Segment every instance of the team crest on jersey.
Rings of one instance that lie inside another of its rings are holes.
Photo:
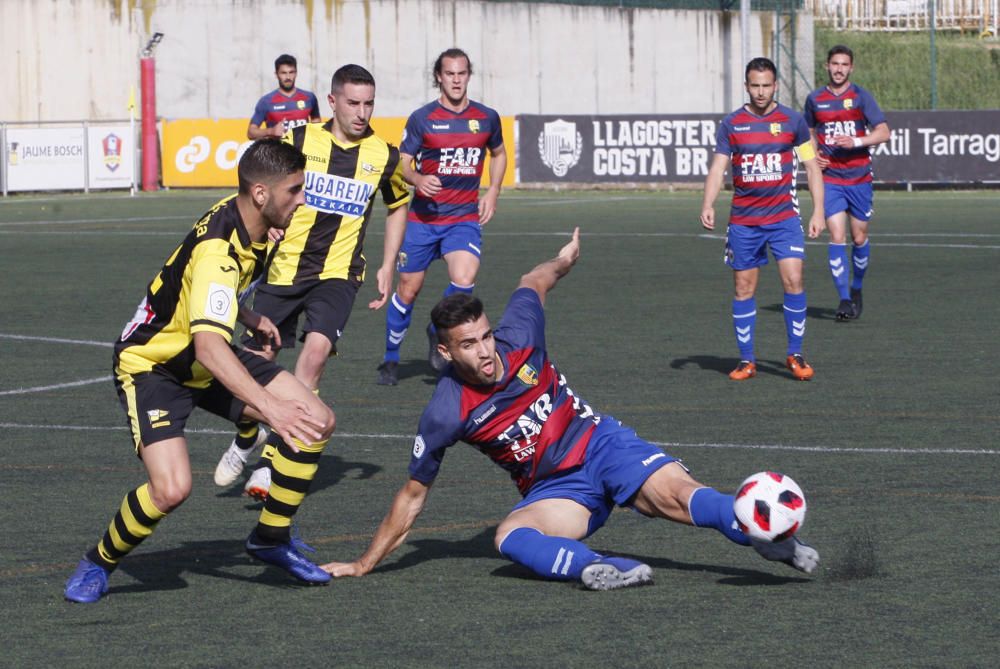
[[[780,134],[782,129],[781,123],[770,123],[770,134],[776,136]]]
[[[379,168],[372,164],[366,162],[362,162],[361,165],[362,170],[365,174],[369,175],[378,173],[380,171]]]
[[[538,137],[538,149],[543,164],[550,168],[556,177],[564,177],[572,167],[578,163],[581,155],[583,142],[581,133],[577,131],[575,123],[557,119],[556,121],[545,123],[542,131]]]
[[[538,376],[538,371],[529,364],[524,364],[517,373],[517,378],[524,384],[528,386],[533,386],[537,385],[539,381]]]
[[[298,109],[305,109],[305,101],[303,100],[298,100],[296,104]]]
[[[147,415],[150,425],[155,428],[168,426],[171,423],[167,420],[165,420],[169,413],[169,411],[157,409],[152,410],[148,410]]]
[[[468,126],[469,132],[474,134],[479,132],[480,128],[480,125],[478,120],[473,119],[468,121]]]
[[[845,99],[843,102],[843,109],[848,110],[852,108],[853,106],[853,100],[851,99]]]

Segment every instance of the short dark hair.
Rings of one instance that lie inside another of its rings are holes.
[[[281,65],[289,65],[297,69],[297,61],[295,57],[291,55],[287,54],[281,54],[275,61],[275,71],[277,71]]]
[[[828,52],[826,61],[829,62],[833,56],[841,54],[846,55],[850,58],[851,63],[853,64],[854,56],[853,51],[845,45],[840,44],[832,47]]]
[[[747,65],[745,71],[745,81],[749,82],[749,73],[752,71],[759,71],[757,72],[769,71],[777,78],[777,72],[775,64],[769,58],[763,57],[758,57],[751,60]]]
[[[239,194],[248,194],[253,184],[260,183],[272,184],[295,172],[304,170],[306,163],[305,155],[297,148],[276,138],[266,138],[253,142],[238,161]]]
[[[470,75],[473,73],[472,63],[467,54],[461,48],[453,47],[442,52],[435,61],[432,74],[432,86],[440,89],[440,83],[437,78],[442,72],[444,58],[465,58],[468,65],[468,71]]]
[[[373,75],[366,69],[360,65],[352,64],[348,64],[343,66],[336,70],[332,77],[331,86],[331,92],[335,93],[343,89],[344,85],[348,83],[355,84],[366,84],[375,87],[375,81]]]
[[[462,324],[475,322],[484,314],[484,308],[482,302],[476,297],[466,293],[455,293],[441,299],[431,311],[431,321],[436,329],[439,343],[446,343],[446,337],[447,331]]]

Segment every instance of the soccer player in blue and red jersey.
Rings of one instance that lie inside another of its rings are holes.
[[[269,136],[281,138],[289,129],[310,122],[321,121],[320,111],[317,99],[313,92],[296,88],[297,60],[289,54],[283,54],[275,60],[275,73],[279,87],[260,98],[248,126],[247,135],[249,139],[254,140]]]
[[[870,252],[868,225],[873,212],[872,161],[869,148],[890,140],[890,130],[883,113],[872,95],[866,90],[849,80],[853,67],[853,51],[845,45],[838,45],[829,50],[826,65],[829,76],[829,84],[810,93],[804,107],[804,116],[819,146],[818,162],[823,171],[825,190],[825,216],[830,235],[828,254],[831,274],[840,299],[836,314],[837,321],[853,320],[861,316],[863,278],[868,267]],[[853,279],[848,284],[846,237],[849,222],[853,245]]]
[[[444,294],[472,293],[479,267],[482,246],[481,229],[494,215],[507,162],[499,116],[496,111],[468,98],[468,85],[473,67],[464,51],[454,48],[441,52],[434,65],[434,81],[440,92],[439,98],[412,113],[407,122],[400,148],[405,180],[416,188],[409,211],[405,236],[398,258],[399,283],[387,309],[386,328],[386,349],[377,382],[381,385],[397,385],[401,343],[410,325],[414,303],[423,285],[427,268],[436,258],[443,258],[447,265],[450,282]],[[429,324],[427,330],[430,348],[429,359],[436,372],[445,364],[437,353],[433,325]],[[480,199],[479,189],[487,152],[490,156],[490,187]]]
[[[800,159],[804,163],[813,200],[813,211],[809,227],[809,237],[816,238],[824,227],[822,174],[816,158],[814,145],[802,115],[774,100],[778,87],[775,64],[767,58],[755,58],[746,66],[745,86],[751,101],[724,118],[718,129],[715,154],[707,177],[700,220],[705,229],[715,230],[714,203],[723,185],[725,171],[732,163],[734,192],[727,236],[725,261],[734,271],[733,322],[741,359],[729,377],[740,382],[756,375],[754,336],[757,309],[755,295],[760,267],[768,263],[767,252],[769,247],[776,261],[784,290],[783,307],[787,338],[786,365],[796,379],[809,380],[815,372],[802,356],[802,343],[805,331],[807,302],[803,284],[803,261],[805,257],[805,244],[796,191],[796,175]]]
[[[408,481],[400,489],[365,553],[356,562],[325,564],[321,568],[336,577],[365,575],[403,542],[424,505],[447,449],[459,441],[467,442],[508,472],[523,498],[497,527],[494,544],[501,554],[545,579],[582,582],[586,588],[601,590],[644,584],[652,580],[651,567],[633,559],[599,555],[581,541],[604,525],[615,505],[632,508],[644,515],[714,529],[739,545],[753,545],[765,559],[781,561],[809,574],[819,564],[818,552],[794,537],[777,543],[752,542],[737,526],[731,497],[694,481],[686,467],[608,415],[597,413],[575,392],[547,355],[543,301],[559,279],[568,273],[579,257],[579,229],[558,255],[523,276],[495,331],[477,298],[463,293],[445,296],[431,312],[441,353],[448,363],[421,418],[410,461]]]

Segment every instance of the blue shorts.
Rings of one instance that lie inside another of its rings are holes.
[[[852,185],[826,184],[824,192],[824,214],[827,219],[834,215],[845,211],[852,217],[860,221],[869,221],[873,213],[873,187],[871,182]]]
[[[677,460],[639,437],[634,431],[608,416],[604,416],[591,438],[583,465],[535,483],[513,510],[544,499],[567,499],[577,502],[592,512],[588,527],[587,536],[598,530],[606,521],[615,505],[625,506],[653,473],[663,466]]]
[[[408,221],[403,242],[397,258],[397,270],[401,273],[412,273],[425,271],[433,261],[455,251],[466,251],[480,258],[482,245],[481,226],[476,222],[467,222],[444,225],[435,225]]]
[[[767,252],[768,246],[776,261],[788,258],[805,259],[805,241],[801,220],[797,215],[780,222],[760,226],[728,225],[725,258],[725,263],[735,270],[747,270],[768,264]]]

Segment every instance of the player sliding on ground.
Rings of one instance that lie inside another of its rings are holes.
[[[550,580],[581,581],[587,588],[601,590],[651,583],[652,568],[633,559],[600,555],[580,541],[604,525],[615,505],[633,508],[645,515],[718,530],[737,545],[752,545],[764,558],[783,562],[810,574],[820,561],[817,551],[794,537],[779,543],[752,542],[737,526],[732,497],[696,482],[682,464],[610,416],[597,413],[573,392],[547,356],[543,305],[547,294],[575,263],[579,255],[579,229],[556,256],[523,276],[494,332],[478,298],[460,292],[441,299],[430,315],[439,337],[439,351],[449,363],[421,417],[409,468],[410,479],[400,489],[365,553],[356,562],[325,564],[321,568],[336,577],[366,575],[403,542],[425,502],[447,449],[460,440],[476,447],[509,472],[524,497],[496,530],[495,545],[502,555]]]

